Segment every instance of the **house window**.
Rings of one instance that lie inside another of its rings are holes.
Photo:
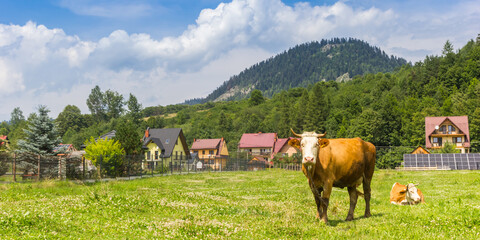
[[[158,160],[158,151],[155,151],[155,160]]]
[[[462,143],[462,137],[454,137],[453,139],[453,143]]]
[[[455,127],[451,125],[449,125],[448,128],[449,133],[454,132],[456,131]]]
[[[167,144],[169,144],[169,139],[167,138],[165,142]]]
[[[149,150],[147,153],[147,160],[150,160],[151,156],[151,152]]]
[[[202,155],[205,155],[205,150],[202,150]]]
[[[212,151],[211,149],[209,152],[210,155],[213,155],[214,153],[213,149]]]
[[[438,138],[436,137],[433,138],[433,143],[438,143]]]
[[[446,133],[446,129],[445,125],[442,125],[439,129],[440,132],[445,133]]]

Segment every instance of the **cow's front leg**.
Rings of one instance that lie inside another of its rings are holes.
[[[354,212],[357,202],[358,198],[358,194],[357,193],[356,187],[348,187],[348,191],[350,198],[350,208],[347,216],[346,221],[350,221],[354,219]]]
[[[323,190],[323,187],[321,187],[317,189],[317,192],[313,191],[313,193],[315,200],[317,208],[317,212],[316,217],[317,219],[320,218],[320,217],[322,213],[321,194]]]
[[[324,221],[326,223],[328,222],[327,211],[329,203],[329,200],[332,189],[333,184],[328,182],[324,184],[324,191],[322,195],[321,201],[322,205],[322,212],[320,216],[320,219]]]

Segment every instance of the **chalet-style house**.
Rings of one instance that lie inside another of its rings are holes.
[[[220,169],[226,166],[227,159],[229,155],[226,143],[222,137],[217,139],[195,139],[190,149],[191,154],[198,154],[199,160],[205,164],[209,164],[209,166],[215,169]]]
[[[277,133],[246,133],[242,135],[242,136],[238,145],[239,152],[247,152],[251,156],[261,156],[267,159],[271,159],[274,151],[275,143],[277,140]]]
[[[468,116],[451,116],[447,117],[425,117],[425,129],[426,149],[431,150],[442,148],[447,143],[454,144],[457,149],[464,153],[468,153],[470,149],[470,141],[468,120]]]
[[[145,157],[146,161],[153,163],[149,166],[157,166],[160,161],[166,164],[171,161],[173,165],[179,165],[182,159],[184,164],[189,157],[190,159],[190,153],[187,146],[185,137],[181,128],[176,128],[154,129],[147,128],[144,135],[143,140],[143,145],[142,147],[145,151]]]

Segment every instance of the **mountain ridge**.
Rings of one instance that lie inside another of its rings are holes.
[[[371,45],[364,41],[352,38],[335,38],[328,40],[315,41],[301,44],[253,65],[238,74],[231,77],[211,93],[204,98],[186,100],[184,104],[194,104],[212,101],[238,100],[247,97],[254,88],[260,90],[267,98],[281,91],[296,87],[305,87],[320,81],[347,81],[355,76],[369,73],[390,72],[408,62],[404,59],[393,56],[389,56],[379,48]]]

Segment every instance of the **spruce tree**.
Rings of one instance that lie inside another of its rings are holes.
[[[40,105],[38,109],[38,115],[32,118],[29,123],[28,128],[24,130],[26,138],[18,142],[19,152],[25,152],[39,154],[52,155],[54,152],[54,148],[61,142],[61,138],[59,136],[57,128],[53,121],[49,118],[48,113],[49,111],[46,106]]]

